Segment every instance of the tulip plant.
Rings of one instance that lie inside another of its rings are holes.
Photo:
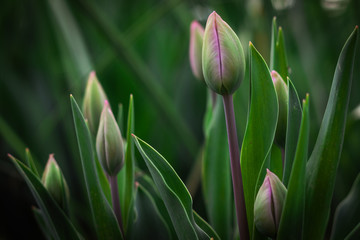
[[[295,87],[290,78],[282,28],[278,28],[274,17],[272,31],[270,68],[252,42],[245,50],[233,29],[214,11],[208,17],[205,28],[197,21],[192,22],[190,28],[190,65],[195,77],[208,86],[208,100],[204,123],[204,141],[200,151],[202,167],[202,191],[206,212],[203,217],[194,211],[192,197],[187,188],[174,169],[162,155],[147,143],[135,135],[133,96],[130,96],[126,128],[122,129],[125,116],[121,106],[115,119],[108,98],[94,72],[90,72],[81,109],[72,95],[70,99],[87,198],[84,204],[90,218],[90,225],[97,236],[91,236],[79,226],[74,209],[69,207],[71,185],[67,182],[52,153],[41,177],[28,149],[24,163],[8,155],[27,183],[38,205],[32,209],[46,239],[136,239],[141,230],[137,224],[144,215],[139,207],[140,194],[153,204],[155,218],[160,219],[163,226],[161,234],[154,229],[154,235],[166,239],[324,239],[327,228],[331,239],[356,239],[360,233],[360,216],[353,213],[353,209],[359,208],[360,186],[360,174],[355,182],[347,198],[338,205],[332,223],[329,216],[337,169],[341,153],[351,87],[358,33],[358,26],[350,35],[339,56],[326,109],[314,148],[309,153],[310,108],[312,98],[307,94],[301,102]],[[239,88],[243,81],[248,81],[250,95],[247,118],[236,116],[239,97],[244,90]],[[135,145],[148,169],[140,169],[135,158]],[[238,132],[237,127],[246,123],[245,133]]]

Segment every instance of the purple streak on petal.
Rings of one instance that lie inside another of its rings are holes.
[[[220,43],[218,31],[217,26],[217,22],[216,17],[218,16],[220,19],[220,16],[217,15],[215,11],[211,14],[214,14],[214,26],[215,36],[217,44],[218,56],[219,69],[220,75],[220,79],[224,78],[223,77],[222,68],[222,59]]]

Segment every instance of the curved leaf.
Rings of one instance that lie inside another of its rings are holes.
[[[309,97],[308,94],[303,102],[303,110],[298,142],[289,182],[288,189],[284,204],[278,232],[277,240],[286,239],[302,239],[302,231],[304,215],[305,201],[305,182],[306,163],[308,156],[309,134]]]
[[[206,204],[207,214],[209,221],[222,239],[230,239],[232,234],[233,211],[233,204],[231,176],[229,152],[227,137],[226,125],[224,115],[224,111],[222,102],[220,98],[218,98],[209,127],[209,131],[205,140],[205,147],[203,159],[203,174],[202,179],[204,199]]]
[[[40,176],[37,170],[36,165],[32,156],[29,149],[27,147],[25,150],[25,157],[27,165],[36,176],[40,178]]]
[[[122,235],[120,231],[119,226],[113,211],[102,190],[98,177],[95,154],[90,133],[80,109],[74,98],[70,96],[74,122],[79,148],[82,165],[82,170],[84,175],[88,197],[90,204],[93,221],[97,233],[98,239],[122,239]]]
[[[275,90],[270,74],[269,70],[264,60],[252,44],[250,42],[250,84],[251,92],[250,107],[247,125],[241,151],[241,162],[246,208],[250,233],[253,229],[253,210],[256,192],[256,186],[261,168],[263,165],[265,158],[271,149],[274,138],[278,115],[278,102]]]
[[[299,98],[296,90],[291,80],[287,77],[288,85],[288,95],[289,99],[288,104],[288,115],[286,135],[285,154],[284,169],[283,174],[283,178],[282,180],[285,186],[287,187],[291,172],[297,146],[298,139],[300,127],[302,116],[302,111]]]
[[[343,139],[351,87],[354,62],[356,45],[358,37],[358,27],[356,27],[345,44],[340,54],[336,68],[329,98],[316,143],[310,158],[307,164],[306,175],[307,182],[306,187],[306,198],[304,239],[322,239],[324,235],[326,228],[330,211],[330,203],[331,203],[338,163],[339,161],[342,148]]]
[[[203,231],[196,225],[192,211],[192,199],[184,184],[171,166],[158,152],[145,142],[134,135],[133,136],[135,143],[145,162],[158,189],[173,223],[174,227],[179,239],[207,239],[209,238],[204,231]]]
[[[331,236],[331,240],[344,239],[360,221],[360,206],[359,202],[360,196],[360,175],[359,173],[348,195],[338,206],[335,213]]]
[[[58,205],[53,199],[43,185],[40,180],[28,167],[18,160],[13,157],[14,156],[9,155],[15,166],[26,182],[32,193],[37,203],[42,211],[44,219],[46,220],[47,227],[50,231],[54,239],[82,239],[78,233],[68,218]]]

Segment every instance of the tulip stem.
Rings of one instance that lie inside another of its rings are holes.
[[[118,188],[117,177],[115,176],[109,176],[109,181],[111,190],[112,202],[114,212],[116,217],[118,221],[119,226],[123,237],[124,240],[125,238],[125,236],[123,226],[121,211],[120,205]]]
[[[247,218],[245,203],[243,188],[241,169],[240,162],[240,157],[238,141],[235,119],[234,108],[233,103],[233,99],[232,95],[223,95],[223,99],[227,130],[230,156],[232,176],[233,188],[235,205],[240,237],[240,239],[245,240],[250,239]]]

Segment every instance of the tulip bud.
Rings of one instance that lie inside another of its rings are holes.
[[[190,63],[192,71],[194,75],[197,79],[202,80],[204,79],[203,75],[202,66],[202,49],[204,33],[204,29],[198,22],[194,20],[191,24],[190,29],[190,44],[189,51]]]
[[[54,158],[54,154],[49,154],[49,158],[42,176],[42,183],[53,198],[59,205],[62,209],[65,209],[69,200],[69,191],[68,186],[62,173],[57,163]]]
[[[215,92],[222,95],[230,95],[236,91],[244,77],[245,71],[245,60],[242,46],[238,37],[226,22],[214,11],[208,18],[206,25],[204,36],[202,54],[202,63],[204,78],[208,86]]]
[[[110,176],[116,176],[121,169],[124,163],[124,148],[121,133],[107,100],[105,100],[104,106],[101,115],[100,120],[99,127],[96,139],[96,145],[97,155],[100,162],[105,172]]]
[[[277,234],[283,207],[287,191],[287,190],[283,184],[277,176],[269,170],[267,168],[267,173],[264,180],[263,184],[260,188],[255,201],[254,208],[254,222],[258,230],[263,234],[269,237],[275,238]]]
[[[276,130],[275,139],[276,143],[282,147],[286,146],[285,145],[286,133],[287,125],[288,103],[288,87],[287,85],[281,77],[276,71],[271,71],[271,75],[277,95],[278,99],[279,106],[279,110],[278,121]]]
[[[97,129],[98,129],[101,112],[103,108],[103,104],[107,97],[103,89],[96,76],[95,71],[92,71],[89,75],[84,97],[83,104],[83,110],[84,118],[88,120],[88,124],[90,131],[94,134],[96,134]]]

